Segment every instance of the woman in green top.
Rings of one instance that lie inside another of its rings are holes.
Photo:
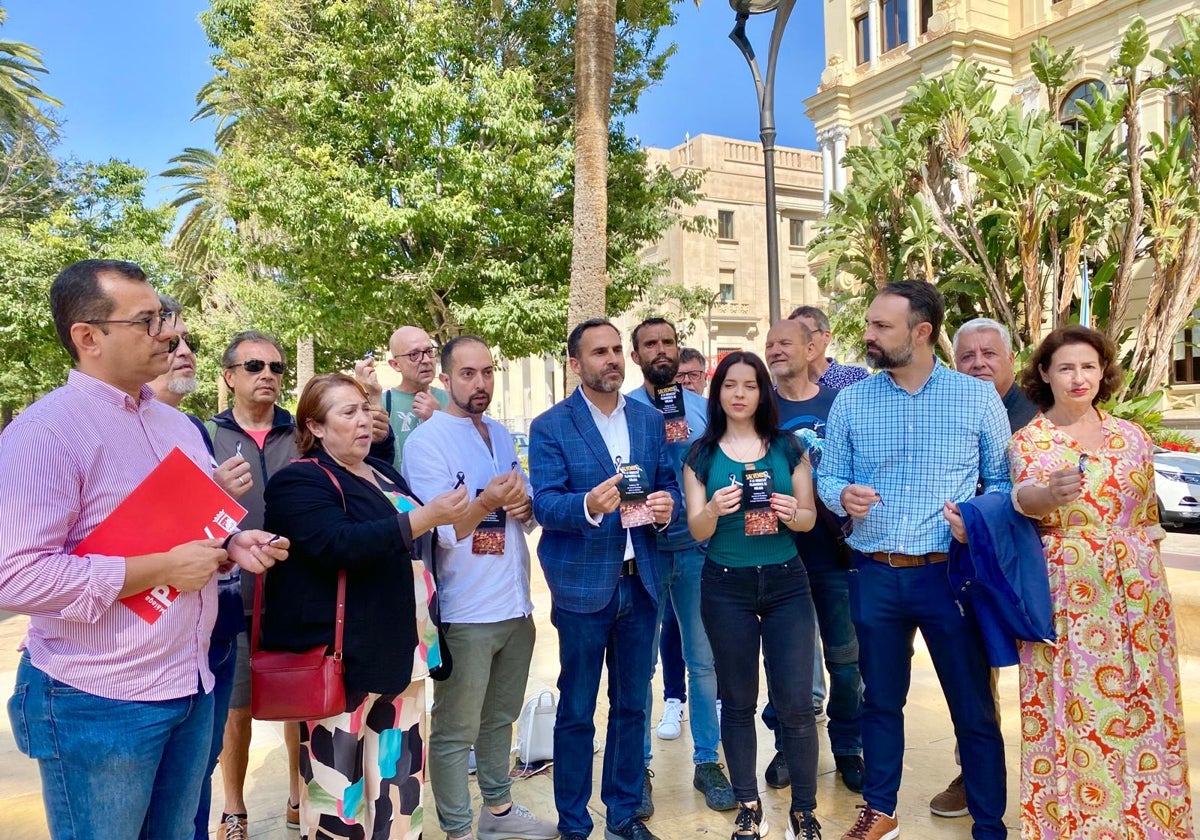
[[[815,817],[818,743],[811,701],[815,618],[807,575],[790,532],[811,530],[816,519],[809,460],[795,437],[779,430],[778,413],[767,368],[756,354],[738,351],[727,355],[716,368],[710,389],[707,430],[689,451],[683,475],[689,530],[697,540],[709,542],[702,575],[701,613],[713,652],[722,705],[721,734],[733,789],[740,803],[732,840],[757,840],[767,829],[758,795],[755,728],[760,646],[770,664],[769,689],[781,723],[784,754],[791,774],[791,804],[786,840],[818,838],[820,826]]]

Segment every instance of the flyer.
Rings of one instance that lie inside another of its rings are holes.
[[[682,386],[678,384],[655,389],[654,404],[663,415],[666,425],[666,442],[670,443],[679,442],[686,442],[689,438],[689,428],[687,418]]]
[[[507,513],[502,507],[487,514],[481,521],[474,531],[472,538],[472,554],[499,556],[504,555],[506,540]],[[477,497],[483,493],[483,488],[476,491]]]
[[[748,469],[743,471],[742,486],[742,508],[744,512],[745,527],[744,532],[746,536],[770,535],[778,532],[779,521],[775,512],[770,505],[771,497],[774,492],[773,474],[767,469]]]
[[[620,493],[620,513],[622,528],[631,528],[654,523],[654,515],[646,500],[648,494],[646,473],[638,464],[620,464],[616,466],[623,478],[617,485]]]

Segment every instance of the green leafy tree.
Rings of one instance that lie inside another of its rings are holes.
[[[315,336],[320,368],[344,364],[403,322],[421,324],[443,340],[465,330],[482,334],[510,357],[561,349],[565,333],[575,196],[573,9],[531,0],[503,4],[384,0],[217,0],[203,19],[215,48],[216,77],[205,90],[206,108],[226,122],[216,167],[224,210],[237,233],[236,246],[246,287],[268,282],[287,303],[277,315],[284,337]],[[654,45],[658,30],[671,19],[670,0],[649,0],[619,16],[614,54],[607,182],[609,311],[622,309],[647,288],[655,274],[635,259],[640,246],[658,236],[696,196],[698,176],[676,180],[664,171],[653,172],[619,123],[646,84],[661,76],[667,53]],[[245,235],[246,221],[254,220],[254,235]]]
[[[173,211],[167,204],[153,209],[145,206],[146,173],[124,162],[111,161],[99,164],[78,164],[66,167],[56,188],[61,201],[42,217],[27,223],[12,219],[0,221],[0,262],[4,292],[0,297],[0,401],[6,420],[16,410],[64,381],[70,361],[54,334],[48,303],[49,286],[55,275],[66,265],[85,258],[113,258],[137,261],[160,288],[167,288],[175,279],[172,260],[164,242],[173,220]]]

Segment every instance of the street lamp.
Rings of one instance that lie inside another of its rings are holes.
[[[729,37],[738,47],[748,62],[756,87],[760,120],[760,134],[763,150],[766,200],[768,293],[769,297],[769,319],[772,326],[781,319],[780,296],[778,230],[776,207],[776,189],[774,169],[774,147],[776,132],[774,116],[774,83],[777,57],[784,29],[796,0],[730,0],[730,6],[737,14],[735,26]],[[772,12],[776,13],[768,50],[766,80],[762,78],[753,49],[746,36],[745,25],[750,15]]]

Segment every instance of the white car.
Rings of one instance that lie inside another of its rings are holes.
[[[1200,523],[1200,454],[1179,452],[1163,449],[1156,449],[1154,456],[1158,509],[1162,523],[1175,525]]]

